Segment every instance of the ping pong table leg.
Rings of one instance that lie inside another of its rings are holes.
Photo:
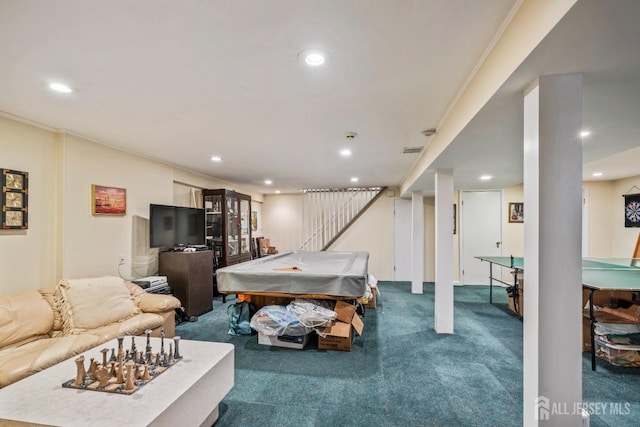
[[[490,281],[490,303],[492,303],[492,296],[493,280],[492,267],[493,263],[491,261],[490,264],[490,277],[489,275]]]
[[[596,360],[595,337],[595,326],[594,313],[593,300],[593,296],[595,289],[591,289],[589,296],[589,307],[590,315],[589,313],[590,321],[590,335],[591,353],[592,371],[596,371]]]

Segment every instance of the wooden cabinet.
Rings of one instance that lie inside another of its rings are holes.
[[[205,233],[207,246],[213,251],[214,263],[214,268],[223,267],[251,260],[251,196],[224,189],[216,189],[214,190],[203,190],[203,206],[205,210],[206,229]]]
[[[166,276],[175,297],[179,299],[188,316],[197,316],[213,310],[213,254],[211,250],[192,252],[161,252],[159,258],[159,274]]]

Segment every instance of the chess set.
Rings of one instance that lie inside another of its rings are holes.
[[[68,388],[106,392],[130,395],[178,362],[182,357],[179,352],[180,337],[175,336],[169,344],[169,352],[165,351],[164,345],[165,331],[161,330],[161,347],[159,352],[155,353],[151,349],[150,338],[151,329],[145,331],[147,340],[145,351],[140,351],[136,348],[135,337],[131,336],[131,349],[124,350],[124,336],[117,338],[118,343],[117,356],[116,350],[112,347],[110,357],[106,357],[110,350],[106,348],[101,349],[102,357],[102,363],[92,357],[87,370],[85,367],[85,356],[83,355],[75,359],[76,367],[76,377],[63,383],[63,387]]]

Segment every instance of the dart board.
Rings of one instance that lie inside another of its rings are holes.
[[[625,227],[640,227],[640,194],[632,194],[630,195],[625,195]]]

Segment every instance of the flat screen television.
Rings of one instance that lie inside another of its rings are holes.
[[[205,245],[205,209],[163,205],[150,204],[150,216],[149,220],[150,228],[150,247],[174,247],[183,245],[187,246],[194,245]]]

